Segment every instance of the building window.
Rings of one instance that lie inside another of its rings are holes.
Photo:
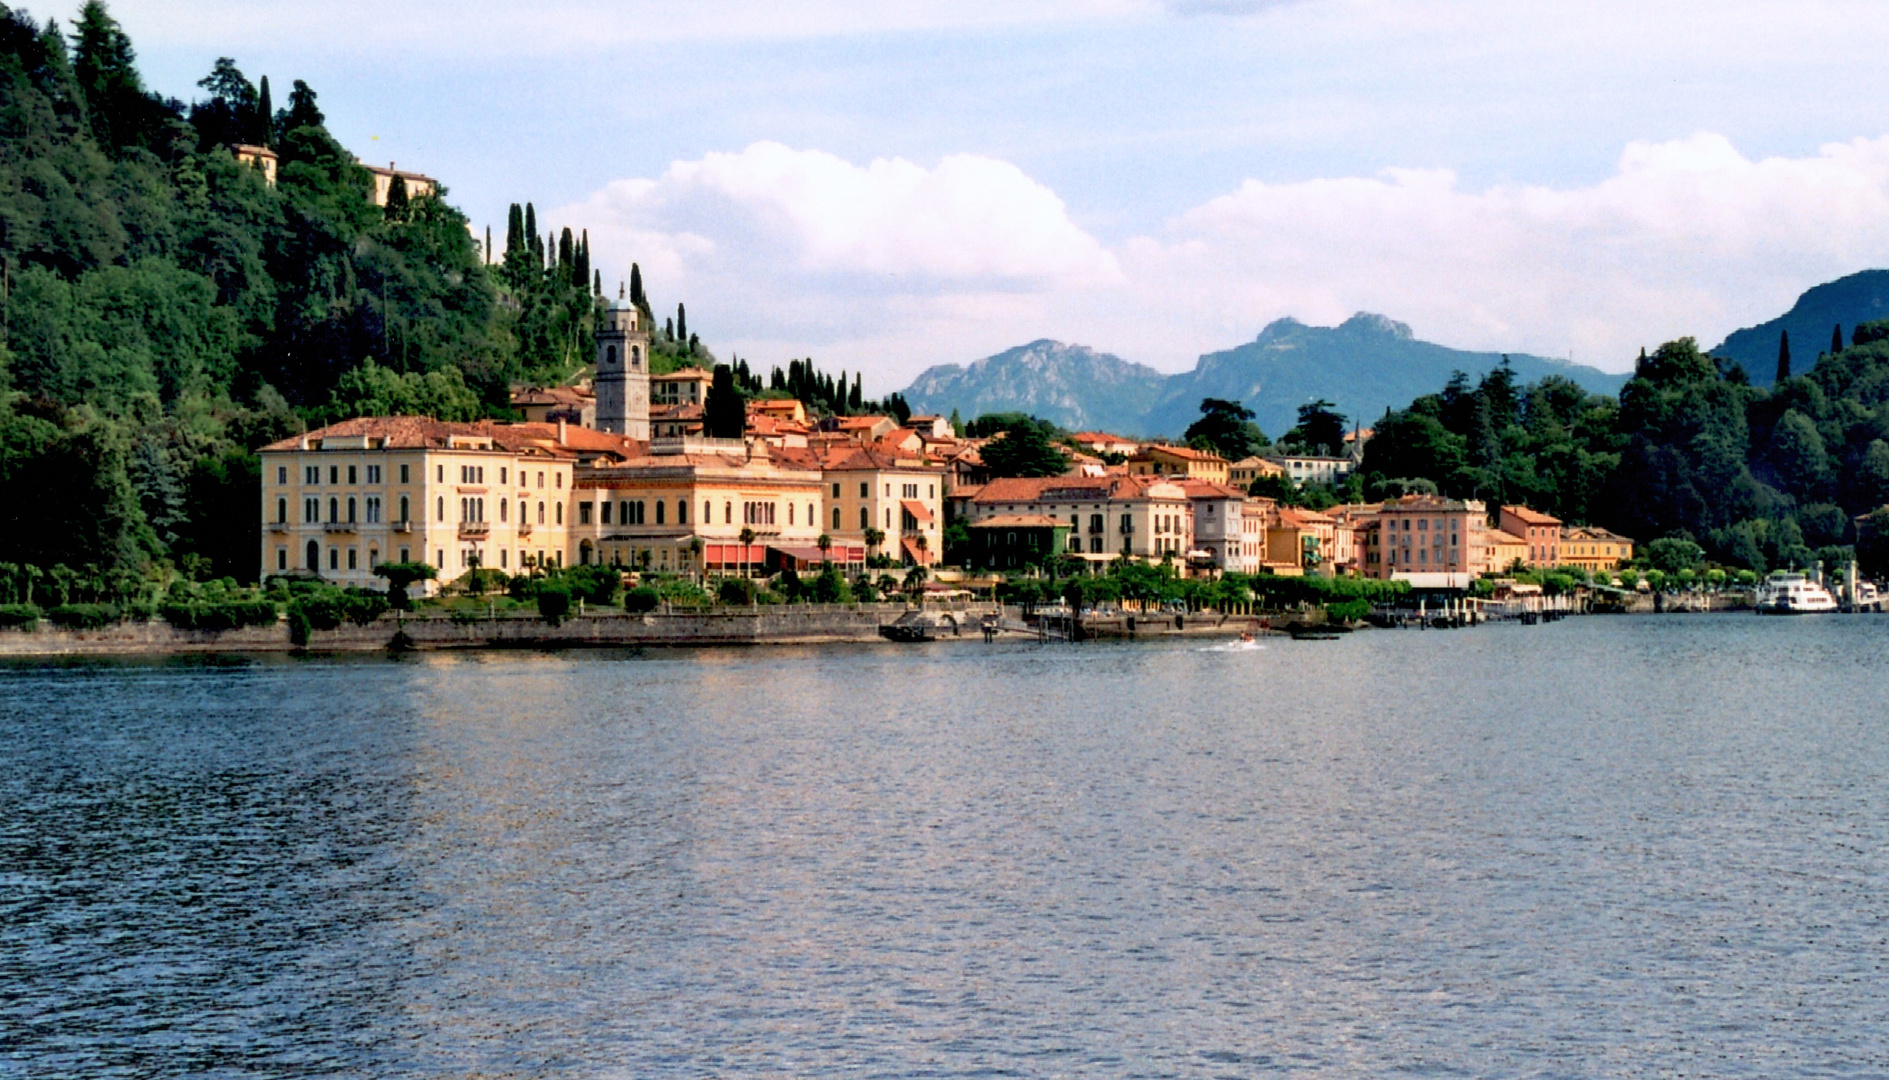
[[[410,510],[409,497],[402,495],[399,502],[399,520],[405,522],[410,520]]]
[[[353,571],[358,569],[358,549],[351,547],[347,550],[347,566],[348,570]]]
[[[287,548],[277,548],[276,553],[277,558],[276,561],[278,572],[285,572],[287,569]]]
[[[286,524],[288,520],[288,504],[286,498],[278,498],[277,502],[276,523]]]
[[[436,521],[445,521],[443,496],[436,496]]]
[[[304,481],[305,485],[319,485],[320,481],[320,471],[319,466],[312,466],[304,466]]]
[[[859,497],[863,499],[869,497],[869,487],[867,482],[861,482],[859,486]]]
[[[305,568],[312,573],[318,573],[320,569],[319,560],[319,546],[317,542],[311,539],[307,543],[305,550]]]
[[[788,524],[791,525],[795,524],[795,507],[792,503],[788,504],[789,518]]]
[[[407,464],[400,464],[400,483],[405,484],[410,483],[410,466]]]
[[[380,523],[382,519],[382,499],[377,496],[369,496],[366,500],[365,508],[366,514],[366,521],[370,523]]]
[[[654,504],[656,520],[654,524],[661,525],[665,524],[666,503],[658,498]]]
[[[353,497],[349,497],[347,504],[347,520],[350,524],[357,522],[357,500]]]
[[[288,469],[284,466],[277,468],[277,481],[278,485],[285,485],[288,483],[287,478]]]
[[[842,528],[841,508],[835,506],[832,511],[832,528],[837,531]]]
[[[536,507],[536,523],[540,525],[545,524],[545,502],[539,501]]]
[[[870,528],[869,509],[863,506],[859,508],[859,515],[860,527],[862,530]]]
[[[501,466],[499,469],[499,483],[502,487],[508,483],[508,468]],[[502,557],[502,565],[503,563],[503,555]]]
[[[381,564],[377,547],[370,547],[368,553],[368,565],[370,569],[377,571]]]
[[[607,525],[612,524],[612,514],[614,506],[612,502],[606,500],[600,503],[599,509],[600,519],[600,524]]]
[[[338,499],[334,497],[330,497],[328,501],[328,520],[331,522],[339,522],[340,520],[338,509],[339,504]]]
[[[400,562],[405,563],[410,562],[410,548],[402,547],[400,550]]]
[[[358,483],[358,473],[357,466],[351,465],[347,467],[348,471],[348,485],[354,485]]]
[[[328,549],[329,560],[329,570],[334,571],[339,571],[339,549],[332,547]]]
[[[682,499],[678,499],[677,504],[677,524],[687,524],[687,516],[688,502]]]
[[[555,519],[555,523],[561,526],[563,523],[562,502],[554,503]]]
[[[840,485],[837,481],[832,484],[832,496],[835,498],[839,498],[841,494],[840,489]]]
[[[371,485],[382,483],[382,467],[379,465],[368,465],[366,469],[367,483]]]
[[[579,525],[587,525],[591,524],[592,514],[592,505],[588,502],[578,503]]]

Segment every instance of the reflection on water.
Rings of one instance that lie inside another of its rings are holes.
[[[1224,653],[1183,646],[1036,645],[427,657],[407,660],[199,662],[0,667],[0,1076],[412,1074],[416,1076],[875,1075],[1646,1075],[1868,1074],[1889,1060],[1885,864],[1884,619],[1602,619],[1446,633],[1390,632]]]

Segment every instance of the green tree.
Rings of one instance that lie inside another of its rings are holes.
[[[733,368],[726,364],[718,364],[713,369],[710,387],[704,403],[704,430],[708,437],[722,439],[740,439],[746,435],[746,397],[736,385]]]
[[[1332,402],[1321,399],[1299,406],[1297,424],[1282,438],[1282,442],[1305,453],[1328,456],[1339,456],[1343,452],[1346,418],[1334,410]]]
[[[1045,477],[1061,475],[1069,469],[1069,458],[1051,442],[1051,427],[1026,417],[1004,430],[1001,437],[986,443],[980,452],[985,465],[994,477]]]
[[[1269,445],[1268,440],[1254,420],[1256,413],[1237,402],[1208,397],[1202,400],[1200,406],[1201,416],[1185,430],[1184,436],[1189,446],[1210,450],[1231,461],[1239,461],[1265,452]]]
[[[1788,335],[1788,330],[1781,331],[1776,374],[1775,379],[1776,383],[1781,384],[1789,380],[1791,376],[1791,360]]]

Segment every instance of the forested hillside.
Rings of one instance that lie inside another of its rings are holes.
[[[175,572],[253,577],[257,550],[256,446],[330,417],[361,412],[429,412],[449,419],[504,414],[511,380],[564,378],[589,361],[597,285],[584,238],[540,236],[531,209],[514,212],[502,263],[487,265],[463,215],[440,197],[411,197],[397,184],[384,209],[372,202],[370,174],[327,132],[315,90],[296,80],[279,110],[266,77],[254,83],[230,60],[220,60],[191,104],[154,94],[141,81],[132,44],[101,3],[92,2],[69,29],[0,6],[0,432],[0,564],[69,567],[89,590],[125,595]],[[280,156],[278,184],[236,160],[229,146],[267,144]]]
[[[1465,376],[1378,421],[1363,462],[1365,494],[1373,498],[1433,487],[1446,495],[1530,504],[1571,522],[1600,524],[1644,542],[1664,537],[1691,539],[1719,562],[1758,570],[1848,558],[1842,548],[1855,541],[1852,518],[1889,503],[1889,322],[1859,326],[1853,346],[1821,358],[1811,370],[1767,390],[1749,385],[1741,370],[1723,369],[1689,338],[1667,344],[1642,360],[1616,402],[1555,377],[1521,388],[1507,368],[1492,372],[1473,387]]]

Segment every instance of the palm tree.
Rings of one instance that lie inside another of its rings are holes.
[[[747,567],[748,561],[748,548],[752,543],[756,535],[752,528],[744,525],[737,536],[742,546],[742,575],[744,579],[749,576]]]
[[[887,535],[881,530],[875,527],[868,527],[864,532],[863,537],[868,547],[869,552],[876,553],[879,546],[883,544]]]
[[[699,559],[703,550],[704,546],[702,539],[696,536],[692,536],[688,542],[687,547],[691,554],[691,561],[692,565]]]

